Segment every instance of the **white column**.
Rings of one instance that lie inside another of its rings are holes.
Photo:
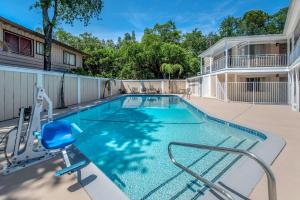
[[[295,107],[294,106],[295,100],[294,96],[295,98],[295,92],[294,94],[295,88],[295,84],[294,80],[295,82],[294,77],[294,70],[292,70],[291,73],[291,104],[293,111]]]
[[[102,79],[98,78],[98,99],[102,98],[101,97],[101,80]]]
[[[229,74],[225,73],[225,77],[224,92],[224,98],[225,102],[228,102],[228,96],[227,89],[228,79],[228,75]]]
[[[225,67],[227,70],[228,66],[228,49],[227,40],[225,43]]]
[[[161,83],[161,92],[163,95],[164,91],[164,80],[162,80]]]
[[[290,39],[288,36],[287,41],[287,64],[291,64],[290,61],[290,41],[289,43]]]
[[[247,44],[248,42],[248,53],[247,57],[248,67],[250,67],[250,43],[248,40]]]
[[[81,87],[80,78],[78,75],[77,80],[77,103],[80,104],[81,102]]]

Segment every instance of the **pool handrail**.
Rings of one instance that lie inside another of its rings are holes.
[[[173,164],[180,168],[194,177],[199,180],[206,184],[207,186],[223,195],[228,199],[233,200],[233,197],[227,192],[224,189],[210,181],[199,175],[176,161],[172,153],[172,146],[179,146],[195,148],[202,149],[206,149],[212,151],[216,151],[229,153],[238,154],[244,156],[246,156],[257,162],[263,169],[267,176],[268,182],[268,194],[269,200],[277,200],[276,184],[276,180],[274,175],[269,166],[260,158],[251,152],[245,150],[232,148],[213,146],[206,145],[200,144],[196,144],[180,142],[170,142],[168,146],[168,153],[171,160]]]

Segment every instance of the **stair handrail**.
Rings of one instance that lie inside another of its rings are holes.
[[[196,144],[180,142],[170,142],[168,146],[168,154],[173,164],[174,164],[180,168],[205,184],[212,189],[213,189],[223,195],[228,199],[233,200],[233,197],[225,190],[219,186],[199,175],[183,165],[177,162],[174,157],[172,153],[172,146],[179,146],[195,148],[202,149],[206,149],[212,151],[216,151],[236,154],[249,157],[251,159],[257,162],[263,169],[267,176],[268,184],[268,194],[269,200],[277,200],[276,184],[276,180],[274,175],[272,171],[268,165],[260,158],[256,155],[251,152],[245,150],[223,147],[213,146],[200,144]]]

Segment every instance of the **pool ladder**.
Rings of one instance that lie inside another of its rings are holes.
[[[212,151],[224,152],[246,156],[257,162],[263,169],[267,176],[268,184],[268,192],[269,200],[277,200],[276,186],[276,182],[275,177],[269,166],[261,159],[257,156],[249,151],[238,149],[223,147],[204,145],[200,144],[196,144],[177,142],[171,142],[168,146],[168,153],[171,160],[175,165],[191,175],[202,182],[210,188],[214,190],[223,195],[226,199],[233,200],[234,198],[225,190],[221,187],[208,180],[181,164],[176,161],[172,153],[172,146],[180,146],[200,149],[204,149]]]

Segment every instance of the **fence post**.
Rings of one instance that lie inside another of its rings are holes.
[[[35,74],[37,75],[37,87],[43,87],[43,75],[44,74],[40,73]]]
[[[161,92],[163,95],[164,91],[164,80],[161,80]]]
[[[224,94],[225,92],[224,96],[225,102],[228,102],[228,92],[227,94],[228,85],[227,87],[228,81],[228,75],[229,74],[225,73],[225,80],[224,91],[225,89]]]
[[[81,87],[80,76],[78,76],[77,79],[77,103],[80,104],[81,102]]]
[[[99,78],[97,79],[98,83],[98,99],[102,98],[101,97],[101,79]]]
[[[112,80],[110,80],[110,96],[112,96]]]

